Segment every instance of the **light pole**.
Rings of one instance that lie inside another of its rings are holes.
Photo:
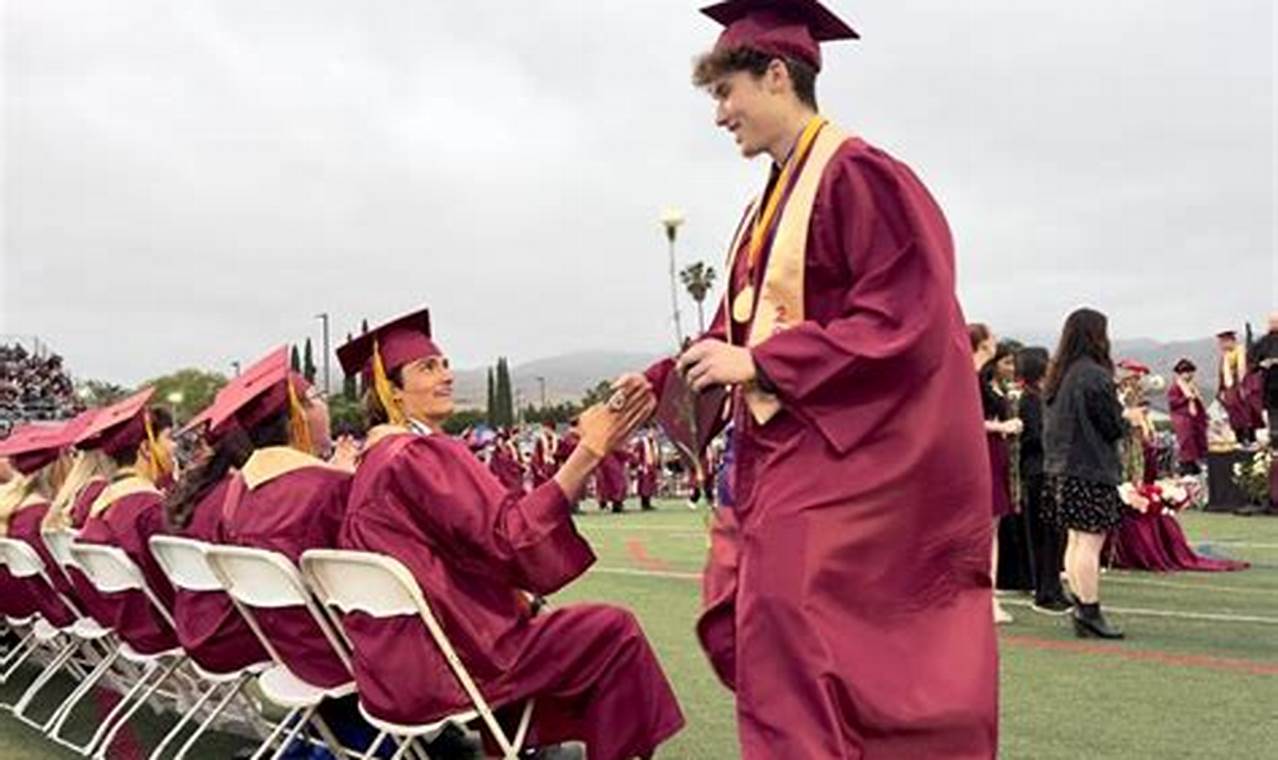
[[[669,244],[669,270],[672,304],[672,314],[676,336],[676,350],[682,349],[683,339],[678,301],[678,295],[676,275],[676,266],[675,245],[678,228],[685,222],[685,217],[682,211],[676,208],[668,208],[662,212],[660,220],[664,227]]]
[[[541,408],[544,410],[547,404],[546,389],[546,378],[543,376],[537,376],[536,379],[539,384]]]
[[[329,316],[327,312],[316,315],[316,318],[322,320],[323,330],[322,342],[323,346],[323,365],[325,397],[331,396],[330,376],[329,339]]]
[[[234,372],[234,376],[238,377],[241,372],[241,364],[239,360],[234,360],[230,362],[230,366],[232,367]]]

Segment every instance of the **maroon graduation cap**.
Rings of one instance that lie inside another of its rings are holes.
[[[9,458],[14,468],[24,475],[30,475],[55,460],[68,447],[72,445],[78,436],[99,412],[95,409],[86,411],[69,421],[52,425],[26,424],[0,443],[0,455]]]
[[[713,386],[701,392],[694,391],[677,370],[671,369],[661,390],[655,415],[657,422],[689,466],[697,473],[699,482],[703,481],[705,474],[701,470],[702,455],[709,443],[723,426],[722,412],[728,395],[727,389],[721,386]]]
[[[372,382],[374,354],[379,355],[384,369],[388,373],[413,361],[431,356],[441,356],[442,352],[432,339],[429,309],[423,308],[390,321],[351,340],[337,349],[337,357],[347,377],[360,373],[367,384]]]
[[[299,374],[290,370],[288,346],[281,345],[253,364],[237,377],[233,378],[219,393],[213,404],[203,414],[207,416],[210,433],[215,437],[234,426],[247,430],[290,408],[290,385],[293,397],[301,401],[311,385]]]
[[[796,59],[808,63],[819,71],[821,67],[820,42],[859,38],[859,33],[816,0],[728,0],[701,9],[702,13],[726,27],[715,45],[715,51],[747,48],[771,55]]]
[[[99,410],[93,419],[76,437],[75,444],[82,449],[100,449],[109,456],[116,456],[130,449],[134,449],[147,439],[146,425],[147,405],[156,390],[152,387],[148,387],[113,405]]]

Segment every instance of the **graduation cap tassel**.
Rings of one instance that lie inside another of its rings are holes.
[[[313,449],[309,426],[306,415],[291,378],[286,380],[289,409],[289,424],[290,446],[306,453],[311,453]]]
[[[395,402],[389,380],[381,357],[379,344],[376,337],[373,341],[372,360],[372,370],[374,391],[381,405],[385,411],[389,422],[394,425],[402,426],[406,424],[407,418]]]

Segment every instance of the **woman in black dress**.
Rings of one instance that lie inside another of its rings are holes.
[[[1045,506],[1052,511],[1058,524],[1069,531],[1064,563],[1068,581],[1077,603],[1072,617],[1079,637],[1122,638],[1124,633],[1107,621],[1099,606],[1099,558],[1107,533],[1122,521],[1124,507],[1117,492],[1123,476],[1117,443],[1126,435],[1128,423],[1116,389],[1105,315],[1091,309],[1080,309],[1069,315],[1044,384],[1046,407],[1044,436],[1046,487]]]

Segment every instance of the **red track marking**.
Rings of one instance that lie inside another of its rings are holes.
[[[125,725],[116,736],[111,747],[110,757],[122,760],[140,760],[146,756],[131,726]],[[97,708],[99,722],[104,721],[121,696],[100,688],[94,696]]]
[[[658,571],[669,570],[669,565],[663,560],[650,556],[643,542],[637,538],[628,538],[625,543],[627,551],[634,563],[645,570]]]
[[[1158,651],[1134,649],[1102,643],[1090,643],[1078,641],[1050,640],[1018,635],[1004,635],[999,638],[1002,643],[1031,649],[1072,652],[1081,654],[1114,656],[1134,661],[1256,675],[1278,675],[1278,663],[1267,663],[1243,659],[1196,655],[1176,654]]]

